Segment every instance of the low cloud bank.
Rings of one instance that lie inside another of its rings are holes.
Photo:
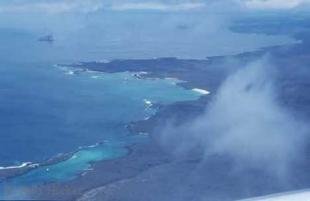
[[[284,10],[297,8],[298,7],[309,3],[310,1],[308,0],[248,0],[243,2],[246,7],[252,9],[257,9],[261,10],[270,9],[279,9]]]
[[[13,1],[3,0],[0,4],[0,12],[43,12],[52,13],[75,12],[80,12],[87,13],[99,11],[110,10],[124,11],[131,10],[147,10],[170,11],[180,11],[202,9],[204,8],[209,9],[216,5],[223,10],[235,10],[238,6],[238,10],[268,10],[272,9],[279,10],[286,10],[298,8],[310,3],[310,0],[222,0],[218,1],[212,0],[186,0],[176,1],[168,0],[164,1],[160,0],[146,0],[148,1],[136,0],[132,1],[128,0],[106,0],[108,1],[100,0],[56,0],[52,1],[48,0],[23,0]]]
[[[266,170],[278,175],[286,172],[294,160],[298,159],[303,152],[305,145],[305,138],[308,131],[306,124],[295,117],[278,102],[276,90],[273,83],[273,76],[274,72],[272,66],[265,60],[261,60],[253,63],[231,75],[222,85],[203,115],[185,125],[175,126],[171,124],[164,129],[161,136],[161,141],[165,147],[169,147],[177,155],[192,153],[195,149],[202,151],[206,158],[211,154],[217,154],[230,157],[234,162],[236,168],[256,168],[262,170]]]

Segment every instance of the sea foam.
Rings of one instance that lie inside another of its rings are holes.
[[[25,162],[20,165],[14,166],[0,167],[0,170],[5,170],[14,169],[18,169],[22,168],[27,167],[33,168],[38,166],[40,165],[35,163],[29,162]]]
[[[203,95],[207,95],[211,93],[210,92],[206,90],[198,88],[193,88],[192,91],[194,91]]]

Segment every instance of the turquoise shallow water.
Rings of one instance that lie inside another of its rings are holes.
[[[15,185],[19,186],[47,182],[60,182],[69,180],[89,169],[91,162],[116,158],[127,154],[126,146],[134,142],[143,142],[147,136],[135,136],[129,135],[126,125],[131,122],[147,118],[157,112],[150,106],[155,103],[168,104],[179,101],[199,99],[200,94],[190,90],[186,90],[176,85],[175,80],[155,79],[139,79],[131,72],[115,73],[111,74],[78,70],[64,67],[39,64],[41,65],[16,65],[11,68],[1,67],[0,71],[5,78],[0,80],[0,100],[1,135],[6,144],[0,147],[0,160],[2,165],[18,165],[26,161],[37,163],[43,162],[60,153],[66,153],[76,151],[69,159],[52,165],[42,166],[23,175],[11,179],[6,185]],[[103,143],[95,145],[98,141]]]
[[[6,185],[12,185],[16,186],[25,185],[36,184],[46,182],[59,182],[69,180],[75,178],[79,174],[81,174],[85,171],[90,171],[91,164],[89,163],[104,160],[112,159],[123,156],[127,153],[127,149],[120,145],[104,144],[106,145],[99,145],[95,147],[90,147],[82,149],[73,154],[70,158],[64,161],[54,164],[40,167],[28,173],[10,180]]]
[[[154,112],[146,102],[146,100],[166,104],[176,101],[197,98],[198,94],[183,89],[166,80],[143,80],[133,77],[131,73],[100,74],[93,72],[86,73],[70,74],[70,70],[38,65],[39,66],[17,66],[0,68],[0,72],[3,77],[0,81],[0,122],[2,143],[6,146],[0,146],[0,166],[17,165],[25,161],[38,162],[48,159],[59,153],[66,153],[75,150],[80,146],[88,146],[104,140],[112,140],[128,134],[125,127],[129,122],[146,118]]]

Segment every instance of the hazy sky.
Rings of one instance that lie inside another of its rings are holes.
[[[204,58],[208,56],[227,55],[256,50],[262,47],[280,45],[296,42],[292,37],[283,35],[249,34],[234,33],[230,29],[231,24],[242,15],[264,11],[276,10],[287,11],[299,9],[307,4],[308,0],[270,0],[266,1],[252,0],[143,0],[1,0],[0,5],[0,36],[4,38],[10,35],[10,38],[3,39],[7,44],[6,51],[1,53],[3,58],[8,58],[18,50],[20,55],[25,55],[25,58],[41,58],[49,57],[73,60],[97,60],[121,58],[142,58],[165,57],[194,58]],[[51,33],[55,36],[55,43],[45,49],[32,42],[41,36]],[[31,51],[37,53],[32,56],[29,51],[29,44],[37,45]],[[18,33],[19,41],[13,37]],[[45,56],[37,56],[44,52]],[[25,41],[20,41],[23,36]],[[27,43],[28,45],[20,46]]]
[[[127,0],[2,0],[0,4],[0,12],[30,12],[37,11],[57,13],[62,12],[92,12],[100,10],[116,10],[120,11],[129,10],[154,10],[169,11],[192,10],[203,9],[213,4],[220,4],[225,7],[224,3],[227,5],[234,5],[237,7],[244,9],[293,9],[304,6],[304,5],[309,3],[309,0],[223,0],[219,1],[209,0],[178,0],[180,1],[172,0]]]

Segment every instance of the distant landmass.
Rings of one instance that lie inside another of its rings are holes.
[[[38,41],[43,42],[47,42],[51,43],[55,41],[54,36],[51,34],[47,34],[49,35],[45,35],[38,38]]]

